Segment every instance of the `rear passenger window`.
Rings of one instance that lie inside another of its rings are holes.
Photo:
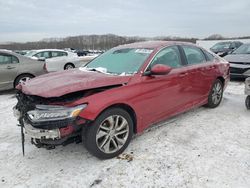
[[[150,66],[151,67],[157,64],[161,64],[169,66],[174,68],[183,66],[181,64],[181,63],[179,51],[178,47],[174,46],[172,47],[168,47],[159,52],[155,57],[152,62]]]
[[[52,57],[58,57],[63,56],[67,56],[67,53],[65,52],[57,51],[53,51],[52,53]]]
[[[207,58],[207,61],[214,61],[215,57],[210,53],[204,50],[203,51],[205,54]]]
[[[199,48],[188,46],[183,46],[183,49],[187,59],[187,61],[189,65],[198,64],[206,62],[206,59],[203,53]]]

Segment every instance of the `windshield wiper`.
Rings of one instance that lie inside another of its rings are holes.
[[[105,73],[97,69],[93,68],[89,68],[86,70],[91,71],[98,72],[101,73]]]
[[[93,71],[106,74],[109,74],[106,68],[101,67],[93,68],[86,67],[84,68],[88,71]]]

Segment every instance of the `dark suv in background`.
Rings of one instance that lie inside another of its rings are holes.
[[[226,42],[219,42],[215,44],[215,45],[210,48],[211,51],[222,57],[223,57],[231,53],[236,49],[240,47],[243,43],[239,41],[228,41]]]

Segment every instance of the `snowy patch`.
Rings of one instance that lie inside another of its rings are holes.
[[[0,96],[0,187],[213,187],[221,188],[226,187],[250,187],[250,111],[247,111],[244,105],[244,82],[231,82],[225,92],[222,104],[217,108],[213,109],[209,109],[202,107],[188,112],[171,119],[146,131],[141,135],[135,136],[131,143],[122,155],[117,158],[102,161],[97,159],[87,152],[85,148],[80,144],[72,144],[65,147],[58,147],[54,150],[38,149],[30,144],[28,136],[25,143],[26,153],[25,157],[22,156],[21,145],[20,128],[16,126],[16,120],[12,114],[12,108],[15,104],[16,100],[13,93],[6,93]]]

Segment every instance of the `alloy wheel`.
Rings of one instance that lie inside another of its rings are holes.
[[[66,64],[65,70],[73,69],[75,67],[73,65],[69,64],[67,66]]]
[[[114,115],[107,117],[100,125],[96,135],[96,142],[99,149],[105,153],[109,154],[117,151],[121,148],[123,147],[127,140],[129,135],[129,125],[126,119],[120,115]]]
[[[212,92],[212,102],[216,105],[219,103],[222,97],[223,91],[222,86],[218,81],[214,86]]]
[[[19,84],[20,82],[21,84],[31,79],[30,77],[23,77],[19,80]]]

